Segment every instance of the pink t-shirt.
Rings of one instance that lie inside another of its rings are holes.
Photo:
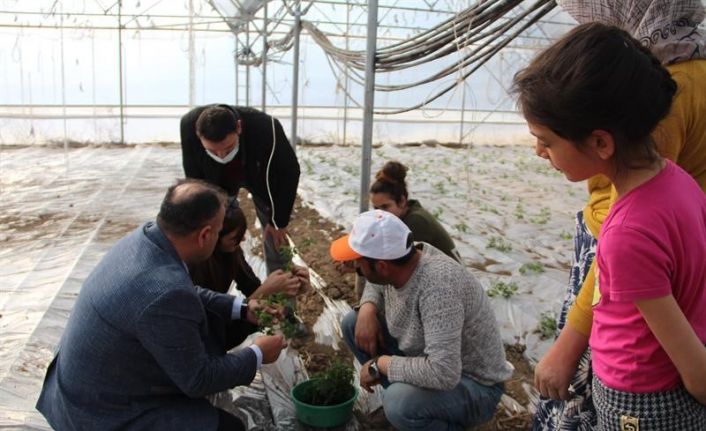
[[[660,298],[672,294],[701,341],[706,343],[706,197],[693,179],[677,165],[668,161],[666,167],[656,176],[619,199],[613,206],[601,230],[596,254],[601,301],[594,307],[594,317],[590,342],[596,376],[608,387],[626,392],[641,393],[669,390],[679,386],[681,380],[677,370],[651,331],[634,303],[639,300]]]

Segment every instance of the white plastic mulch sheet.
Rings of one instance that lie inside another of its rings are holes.
[[[0,150],[0,243],[0,387],[0,427],[22,426],[35,429],[48,429],[46,422],[34,408],[47,366],[51,359],[83,280],[115,241],[145,221],[154,218],[167,185],[179,175],[179,167],[174,152],[160,147],[110,148],[82,147],[65,152],[61,149],[30,147]]]

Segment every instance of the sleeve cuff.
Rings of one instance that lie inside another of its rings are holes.
[[[245,298],[239,296],[234,298],[231,314],[231,319],[234,320],[240,320],[241,318],[241,306]]]
[[[248,347],[255,353],[257,360],[257,369],[258,371],[261,367],[263,362],[263,355],[261,350],[257,345],[253,344],[249,346]]]
[[[390,356],[390,360],[388,364],[388,372],[386,377],[390,383],[395,382],[402,382],[403,380],[402,362],[399,357],[395,356]]]
[[[362,305],[365,303],[371,303],[376,306],[379,312],[381,309],[383,304],[382,304],[380,292],[370,283],[366,281],[366,285],[360,299],[359,304]]]
[[[575,330],[586,337],[590,337],[591,330],[592,326],[592,313],[585,313],[579,306],[573,305],[575,306],[571,307],[567,316],[567,321],[570,326]]]

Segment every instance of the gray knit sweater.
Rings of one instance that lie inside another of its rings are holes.
[[[403,382],[421,387],[442,390],[451,390],[458,384],[462,375],[469,377],[482,384],[489,385],[504,381],[511,376],[512,370],[506,359],[497,323],[484,290],[472,274],[456,262],[428,243],[418,243],[422,248],[422,255],[411,277],[402,288],[367,283],[360,303],[373,303],[377,308],[379,318],[385,318],[389,332],[398,342],[398,346],[405,356],[392,356],[387,378],[392,382]]]

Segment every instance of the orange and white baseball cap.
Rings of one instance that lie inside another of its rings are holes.
[[[372,210],[360,214],[355,221],[351,233],[332,242],[330,249],[331,256],[334,260],[343,262],[365,257],[382,260],[393,260],[407,255],[411,250],[413,246],[411,231],[400,219],[391,213],[380,210]]]

